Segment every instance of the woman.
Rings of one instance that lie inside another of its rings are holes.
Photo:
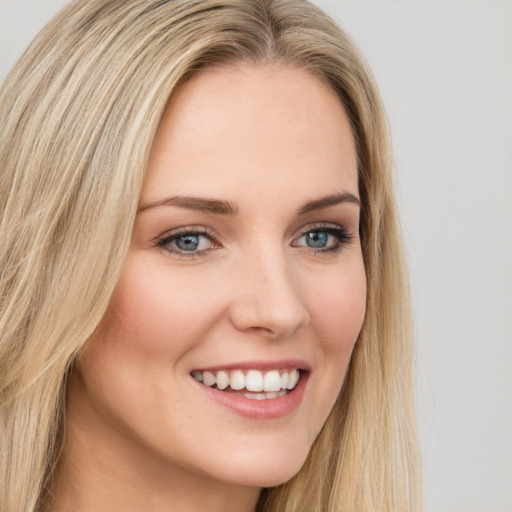
[[[352,44],[328,17],[307,2],[291,0],[83,1],[74,1],[42,31],[11,73],[1,92],[1,281],[2,511],[139,510],[310,511],[421,510],[411,390],[411,348],[406,286],[394,208],[385,120],[374,84]]]

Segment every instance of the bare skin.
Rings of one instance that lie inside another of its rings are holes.
[[[360,212],[355,148],[349,122],[337,97],[325,84],[303,70],[275,65],[241,66],[236,68],[209,70],[193,77],[176,91],[156,135],[143,187],[129,255],[107,314],[77,364],[69,382],[66,441],[59,471],[56,511],[155,512],[254,512],[261,488],[284,483],[300,470],[338,395],[365,314],[366,282],[358,232]],[[238,368],[246,372],[250,366],[263,373],[273,366],[282,373],[295,365],[301,371],[298,385],[280,398],[267,397],[264,406],[242,396],[233,408],[222,401],[231,390],[215,391],[191,376],[209,369]]]

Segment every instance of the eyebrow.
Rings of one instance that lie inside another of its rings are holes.
[[[361,206],[360,200],[354,195],[350,193],[341,193],[327,196],[322,198],[310,201],[301,206],[298,211],[299,215],[303,215],[312,211],[323,209],[343,203],[347,202],[355,204]]]
[[[236,215],[238,210],[237,207],[228,201],[222,200],[184,196],[172,196],[143,205],[139,207],[138,212],[141,212],[148,209],[164,205],[171,206],[175,206],[183,208],[197,210],[208,213],[213,213],[223,215]]]
[[[163,206],[173,206],[205,212],[232,216],[236,215],[238,211],[238,207],[229,201],[215,199],[185,196],[173,196],[141,205],[138,210],[138,213],[154,207]],[[323,209],[346,202],[355,204],[360,206],[360,200],[354,195],[350,193],[341,193],[327,196],[310,201],[299,207],[298,211],[299,215],[303,215],[312,211]]]

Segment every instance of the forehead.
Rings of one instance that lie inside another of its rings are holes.
[[[221,68],[209,69],[193,76],[177,88],[162,119],[154,141],[142,194],[142,200],[156,199],[163,191],[175,194],[221,194],[227,184],[243,189],[248,188],[255,192],[269,192],[270,188],[284,187],[291,192],[295,183],[306,183],[311,194],[324,194],[328,187],[340,189],[357,195],[357,161],[350,123],[341,102],[331,88],[318,78],[304,70],[288,66],[266,65],[241,65],[235,68]]]

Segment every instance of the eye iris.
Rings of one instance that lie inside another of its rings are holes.
[[[176,240],[176,245],[179,249],[183,250],[188,251],[196,250],[199,245],[199,236],[195,235],[184,235]]]
[[[326,247],[328,239],[328,234],[324,232],[320,231],[311,231],[306,236],[306,242],[309,247],[319,248]]]

